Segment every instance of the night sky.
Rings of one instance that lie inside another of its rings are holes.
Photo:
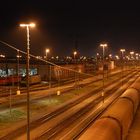
[[[128,3],[114,3],[116,2],[108,3],[104,3],[100,2],[96,3],[85,1],[72,0],[70,1],[65,0],[61,1],[35,0],[15,1],[7,1],[3,2],[0,6],[0,40],[4,41],[22,50],[26,51],[26,30],[18,26],[20,23],[24,23],[32,21],[36,23],[36,28],[30,30],[30,38],[31,42],[30,51],[32,54],[39,55],[45,55],[45,48],[51,48],[51,54],[57,56],[55,55],[63,56],[70,55],[75,49],[79,51],[80,55],[84,55],[89,56],[95,55],[100,49],[99,44],[103,42],[108,43],[108,51],[114,54],[118,52],[120,48],[124,48],[129,51],[133,50],[134,51],[139,52],[140,42],[140,11],[139,7],[135,7],[131,3],[127,7]],[[5,53],[7,56],[11,51],[4,46],[5,45],[0,44],[0,53]]]

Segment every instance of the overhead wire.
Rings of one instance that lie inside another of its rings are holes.
[[[89,74],[82,72],[80,72],[76,70],[64,67],[51,62],[41,58],[37,58],[37,56],[30,54],[29,55],[30,57],[40,60],[47,63],[48,64],[55,66],[59,68],[71,71],[79,74],[92,77],[96,75]],[[15,47],[1,40],[0,39],[0,43],[4,44],[5,45],[14,50],[18,51],[23,54],[27,55],[27,53],[19,49],[18,49]]]

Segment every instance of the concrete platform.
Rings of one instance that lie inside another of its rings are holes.
[[[128,135],[127,140],[140,140],[140,105],[136,113],[135,117],[133,121],[133,123],[128,133]]]

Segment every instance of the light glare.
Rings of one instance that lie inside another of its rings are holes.
[[[20,27],[35,27],[36,26],[35,23],[32,23],[28,24],[20,24]]]
[[[120,49],[121,52],[125,52],[125,49]]]
[[[36,26],[35,23],[30,23],[29,26],[31,27],[35,27]]]
[[[49,53],[51,51],[48,49],[46,49],[46,53]]]
[[[101,47],[107,47],[107,44],[100,44]]]
[[[78,52],[74,51],[74,55],[78,54],[76,53]]]

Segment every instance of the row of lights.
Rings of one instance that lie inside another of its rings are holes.
[[[48,55],[48,54],[50,51],[50,49],[48,47],[46,50],[46,60]],[[74,51],[73,53],[75,59],[76,54],[77,56],[77,51]],[[58,56],[57,55],[57,57],[58,57]]]
[[[136,55],[133,50],[132,52],[131,50],[130,54],[130,58],[129,56],[125,56],[128,60],[133,59],[134,59],[134,54],[135,54],[137,60],[140,56],[140,54],[136,53]],[[107,44],[102,44],[99,46],[103,47],[103,55],[105,50],[105,49],[107,46]],[[122,57],[123,59],[124,57],[125,49],[120,49],[120,50]],[[118,60],[121,58],[117,55],[115,55],[115,58]],[[109,58],[112,58],[112,54],[109,54]],[[97,57],[101,56],[98,54],[100,53],[95,54],[97,55]]]
[[[103,54],[104,56],[105,49],[107,46],[107,44],[100,44],[100,45],[103,49]],[[134,53],[132,50],[130,53],[131,56],[130,57],[128,56],[125,57],[129,60],[132,58],[133,58]],[[50,49],[48,47],[46,50],[46,56],[43,57],[47,59],[48,57],[48,53],[50,53]],[[125,58],[123,56],[125,52],[125,49],[120,49],[121,55],[122,53],[122,58]],[[74,58],[74,60],[77,54],[77,51],[75,51],[73,52]],[[136,54],[136,58],[137,60],[139,56],[140,58],[140,54],[136,53],[135,56]],[[117,55],[115,55],[115,58],[118,60],[121,58]],[[84,60],[87,58],[83,56],[82,56],[79,58]],[[36,56],[37,59],[42,59],[42,57],[40,56]],[[67,56],[66,59],[70,59],[69,60],[73,58],[69,56]],[[0,57],[2,58],[6,58],[4,57],[6,56],[1,54]],[[23,57],[20,55],[15,56],[18,58],[19,58]],[[109,54],[109,58],[112,58],[112,54]],[[25,27],[24,23],[23,25],[22,23],[21,27]],[[56,60],[57,59],[59,59],[59,56],[56,56]],[[34,27],[34,24],[31,24],[29,25]],[[55,57],[52,56],[51,59],[55,59]],[[98,52],[96,55],[99,56],[100,56]]]
[[[1,54],[0,53],[0,58],[5,58],[5,55]]]

